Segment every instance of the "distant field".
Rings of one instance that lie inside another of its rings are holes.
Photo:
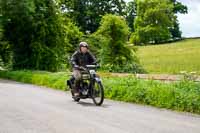
[[[147,72],[151,73],[178,74],[182,71],[192,72],[196,72],[200,75],[200,39],[187,39],[178,42],[160,45],[142,46],[138,48],[138,56],[140,59],[140,61],[144,68],[145,68]]]

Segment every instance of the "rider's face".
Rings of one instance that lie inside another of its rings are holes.
[[[81,51],[82,53],[86,53],[88,50],[88,48],[86,47],[81,47]]]

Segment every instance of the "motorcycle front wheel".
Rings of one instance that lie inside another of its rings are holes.
[[[98,106],[102,105],[102,104],[104,100],[104,89],[102,83],[100,82],[95,81],[91,92],[92,92],[91,97],[92,95],[93,102],[96,103],[94,104]]]

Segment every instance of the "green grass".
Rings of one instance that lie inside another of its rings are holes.
[[[174,110],[191,112],[200,114],[200,83],[185,81],[169,84],[156,81],[146,81],[137,79],[132,76],[130,77],[110,77],[104,74],[102,78],[103,79],[103,83],[105,90],[105,97],[110,99],[128,102],[155,106],[156,107],[165,108]],[[36,71],[0,71],[0,77],[14,80],[26,83],[36,84],[37,85],[49,87],[62,90],[65,90],[66,86],[66,79],[68,79],[70,74],[66,72],[52,73],[48,72]]]
[[[146,81],[133,78],[121,78],[117,77],[119,78],[108,78],[104,81],[106,97],[115,100],[141,104],[150,105],[157,107],[175,110],[196,113],[200,114],[200,83],[197,83],[185,81],[169,84],[156,81]]]
[[[138,48],[138,56],[140,60],[142,65],[147,72],[151,73],[155,73],[174,74],[179,74],[181,70],[182,71],[192,72],[196,72],[200,75],[200,39],[187,39],[178,42],[160,45],[142,46]]]
[[[36,84],[34,85],[44,86],[52,88],[61,90],[65,90],[66,89],[65,82],[68,77],[69,77],[70,73],[64,72],[53,73],[42,71],[0,71],[0,78],[4,78],[21,82],[25,83]]]

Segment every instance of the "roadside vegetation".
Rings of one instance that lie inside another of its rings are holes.
[[[136,79],[134,76],[124,77],[113,77],[106,75],[102,76],[105,92],[105,96],[110,99],[127,102],[136,103],[147,105],[155,106],[156,107],[170,109],[179,111],[183,111],[200,114],[200,82],[196,83],[191,81],[185,80],[180,82],[172,83],[165,83],[157,81],[148,81]],[[37,85],[49,87],[61,90],[66,90],[66,80],[69,78],[70,74],[69,72],[59,72],[55,73],[40,71],[0,71],[0,77],[3,78],[9,79],[26,83],[29,83]]]

